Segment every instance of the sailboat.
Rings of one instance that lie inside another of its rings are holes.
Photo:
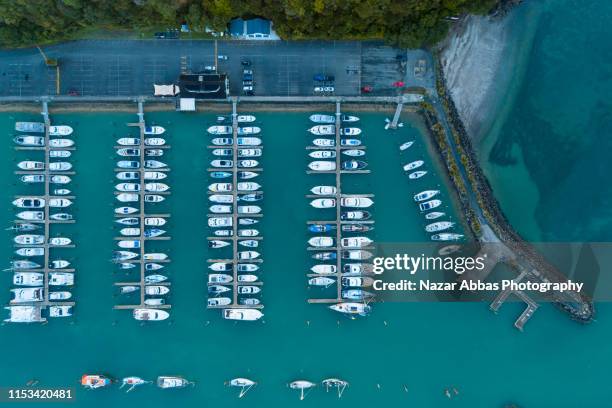
[[[242,398],[251,388],[257,385],[257,383],[249,379],[245,378],[235,378],[226,383],[229,386],[234,387],[238,387],[241,389],[238,398]]]
[[[304,399],[306,395],[305,390],[307,390],[316,386],[316,384],[306,380],[297,380],[290,383],[289,384],[289,388],[293,389],[297,389],[300,390],[300,400],[304,400]]]
[[[125,385],[130,387],[126,390],[126,393],[132,391],[135,387],[149,383],[151,383],[151,381],[147,381],[139,377],[132,376],[130,377],[126,377],[122,379],[122,383],[120,387],[118,388],[122,389]]]
[[[337,388],[338,396],[338,398],[341,398],[342,394],[346,388],[346,387],[350,386],[348,382],[340,379],[334,378],[329,378],[322,381],[322,385],[325,386],[327,392],[329,392],[330,388]]]

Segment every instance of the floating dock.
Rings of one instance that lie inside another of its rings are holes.
[[[261,303],[254,305],[241,304],[238,291],[240,286],[253,286],[260,287],[264,284],[260,281],[260,270],[252,272],[258,276],[258,280],[254,282],[239,282],[238,264],[261,264],[264,260],[260,257],[255,259],[241,260],[240,256],[241,248],[238,243],[243,240],[253,240],[260,241],[264,239],[260,235],[253,237],[239,236],[240,219],[245,218],[257,219],[262,217],[264,213],[250,214],[239,214],[239,194],[263,194],[263,191],[238,191],[238,185],[240,181],[238,175],[239,171],[248,171],[260,174],[262,169],[258,167],[250,168],[238,167],[238,161],[250,158],[239,156],[239,149],[263,149],[263,145],[253,146],[238,146],[239,135],[238,130],[239,126],[236,100],[235,97],[232,101],[232,143],[231,147],[232,153],[232,168],[208,168],[208,172],[223,171],[231,172],[232,191],[231,236],[210,236],[206,238],[210,241],[215,240],[230,242],[232,258],[208,259],[208,263],[223,263],[231,265],[232,282],[228,283],[220,283],[208,282],[208,286],[218,285],[227,287],[231,286],[232,295],[230,305],[208,305],[207,307],[212,309],[216,308],[223,309],[233,308],[256,309],[261,309],[265,306]],[[208,149],[231,148],[228,146],[222,146],[210,145]],[[208,214],[208,217],[225,217],[229,214]],[[229,193],[216,193],[208,190],[209,195],[216,194],[231,194]],[[217,179],[209,178],[215,180],[223,183],[223,179]],[[245,136],[259,137],[259,134]],[[222,292],[218,297],[226,297]],[[245,252],[251,248],[244,247]],[[216,297],[209,295],[209,299]],[[259,224],[253,224],[254,228]],[[209,273],[218,273],[212,271]],[[246,224],[244,227],[249,228]]]
[[[139,308],[162,309],[170,309],[172,304],[166,303],[159,305],[146,305],[146,285],[171,286],[169,281],[146,284],[146,263],[168,264],[171,259],[155,260],[145,260],[147,242],[154,241],[166,241],[172,239],[168,236],[145,237],[145,222],[146,218],[158,217],[167,220],[171,215],[167,213],[148,213],[146,206],[146,196],[153,194],[165,196],[170,195],[170,191],[158,192],[147,192],[146,187],[145,172],[170,172],[170,167],[156,168],[146,168],[145,163],[147,159],[146,149],[158,149],[165,150],[170,149],[170,145],[166,144],[159,146],[149,146],[144,143],[147,136],[153,137],[157,135],[145,135],[146,127],[142,101],[138,101],[138,122],[126,124],[130,127],[138,128],[140,142],[138,146],[115,146],[116,149],[128,147],[138,149],[140,166],[136,169],[115,168],[115,173],[128,171],[139,173],[138,212],[133,214],[115,214],[116,219],[122,218],[135,217],[139,219],[140,236],[120,236],[115,238],[116,241],[138,239],[140,242],[139,257],[134,259],[118,261],[120,263],[136,264],[139,274],[139,281],[116,282],[115,286],[119,287],[130,286],[135,286],[139,288],[139,303],[114,305],[114,309],[135,309]],[[115,196],[122,193],[115,191]],[[165,295],[157,295],[164,299]],[[148,158],[155,159],[156,155]],[[128,269],[128,274],[132,270]],[[130,202],[125,204],[129,206]]]
[[[75,171],[51,171],[49,167],[50,163],[50,152],[57,150],[75,151],[75,147],[69,147],[53,148],[49,146],[51,124],[48,112],[47,102],[43,100],[41,113],[44,121],[44,146],[15,146],[16,151],[38,151],[44,153],[44,170],[21,170],[15,171],[15,175],[41,175],[45,178],[43,184],[44,190],[42,195],[32,195],[16,196],[15,198],[27,197],[45,200],[45,204],[43,209],[44,216],[42,220],[24,220],[18,219],[14,220],[15,225],[27,223],[40,225],[43,227],[44,243],[33,245],[14,245],[18,248],[23,247],[44,247],[43,263],[41,268],[12,270],[10,272],[29,272],[42,273],[44,277],[43,296],[43,301],[10,303],[11,306],[35,306],[41,311],[52,306],[75,306],[75,301],[55,301],[49,299],[50,281],[50,273],[75,273],[75,268],[52,268],[50,264],[50,250],[58,248],[75,248],[74,244],[57,246],[50,244],[51,234],[51,226],[57,224],[75,224],[75,219],[63,220],[50,219],[50,208],[49,203],[50,199],[58,198],[74,200],[74,195],[55,195],[51,188],[51,177],[60,175],[73,176]],[[72,288],[72,286],[58,286],[58,290],[65,291]],[[24,233],[41,234],[38,230]],[[43,317],[40,322],[47,321]]]
[[[342,189],[342,175],[347,174],[367,174],[372,171],[368,169],[342,170],[342,152],[345,150],[364,150],[367,148],[363,145],[353,146],[341,146],[341,139],[342,118],[341,107],[341,103],[336,100],[335,127],[335,145],[327,147],[312,146],[308,146],[306,150],[336,150],[335,160],[336,166],[335,170],[329,171],[319,171],[307,170],[307,174],[335,174],[335,180],[336,194],[332,196],[314,195],[307,195],[306,198],[326,198],[333,197],[336,202],[336,209],[335,220],[311,220],[307,221],[307,225],[318,224],[330,224],[335,226],[335,246],[330,248],[308,247],[308,251],[333,251],[336,255],[335,266],[336,264],[336,272],[332,274],[321,274],[311,273],[307,274],[307,278],[320,277],[327,277],[335,279],[336,290],[336,297],[322,298],[312,298],[308,299],[308,303],[337,303],[349,300],[342,299],[342,285],[341,283],[343,275],[342,264],[342,254],[344,250],[341,245],[342,235],[342,225],[356,224],[359,225],[370,225],[374,224],[374,220],[342,220],[341,217],[342,212],[341,199],[348,197],[366,197],[371,198],[374,194],[343,194]],[[374,246],[366,246],[368,247],[357,248],[354,250],[371,250]]]

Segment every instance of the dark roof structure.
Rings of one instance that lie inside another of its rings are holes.
[[[179,82],[180,94],[182,98],[209,99],[222,99],[227,97],[228,82],[226,74],[214,73],[186,73],[180,75]]]

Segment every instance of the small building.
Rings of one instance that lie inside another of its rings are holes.
[[[179,78],[180,98],[207,99],[225,99],[229,94],[229,83],[226,74],[218,73],[182,73]]]
[[[229,32],[232,37],[241,39],[258,40],[275,40],[279,39],[278,35],[272,30],[272,24],[270,20],[259,18],[247,19],[238,18],[231,20],[229,26]]]

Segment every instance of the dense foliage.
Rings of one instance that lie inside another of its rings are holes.
[[[98,28],[115,29],[174,27],[185,20],[193,30],[202,30],[206,27],[224,31],[230,19],[234,17],[261,16],[272,20],[276,31],[283,39],[352,39],[383,38],[392,43],[407,47],[412,47],[435,42],[443,36],[447,28],[447,18],[467,12],[477,13],[488,12],[497,0],[0,0],[0,43],[9,46],[26,45],[74,37],[85,30]]]

